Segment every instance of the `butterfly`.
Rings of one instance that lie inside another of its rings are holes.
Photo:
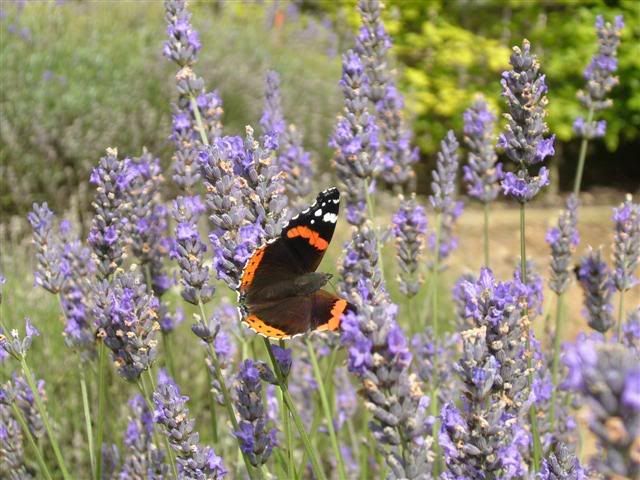
[[[312,205],[290,220],[278,237],[255,249],[244,265],[238,287],[238,297],[243,323],[256,333],[271,339],[285,339],[312,331],[338,331],[342,315],[348,310],[353,308],[347,301],[323,289],[332,275],[316,271],[332,239],[339,213],[340,195],[336,188],[329,188],[319,194]]]

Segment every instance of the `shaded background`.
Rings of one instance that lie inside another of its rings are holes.
[[[88,174],[106,147],[117,146],[122,155],[138,155],[145,145],[168,166],[172,149],[168,139],[175,67],[160,54],[165,36],[162,1],[53,1],[2,2],[0,29],[0,224],[16,215],[24,218],[33,201],[48,201],[56,212],[72,207],[81,219],[89,204]],[[559,140],[551,166],[555,182],[547,196],[570,187],[579,148],[570,128],[576,116],[584,113],[574,94],[584,83],[582,72],[596,49],[594,23],[597,13],[609,20],[622,13],[626,23],[619,52],[619,85],[612,91],[614,106],[602,115],[608,121],[607,138],[591,143],[583,185],[586,191],[597,187],[633,191],[640,187],[640,2],[635,1],[441,0],[419,1],[388,0],[384,19],[393,39],[399,85],[406,95],[407,111],[422,156],[418,169],[419,191],[426,192],[438,142],[449,127],[461,132],[462,114],[477,92],[483,92],[494,109],[501,110],[499,76],[508,65],[510,46],[528,38],[541,61],[549,86],[549,125]],[[306,0],[293,2],[193,1],[193,21],[203,43],[197,68],[210,89],[218,88],[224,102],[224,134],[243,134],[245,124],[257,125],[261,110],[264,72],[271,67],[280,72],[286,119],[304,129],[306,146],[313,151],[318,171],[329,171],[332,152],[326,144],[342,101],[338,86],[341,53],[352,46],[358,19],[355,1],[327,2]]]

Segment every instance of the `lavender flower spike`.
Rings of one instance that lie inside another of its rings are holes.
[[[518,169],[517,173],[509,172],[503,177],[502,186],[505,195],[513,197],[521,203],[529,202],[548,182],[548,169],[543,166],[535,177],[530,175],[529,168],[544,161],[546,157],[555,154],[554,146],[555,136],[544,138],[548,130],[545,120],[547,103],[545,77],[539,74],[540,65],[536,57],[530,53],[530,43],[524,39],[522,49],[514,46],[510,61],[513,69],[502,74],[502,94],[506,99],[509,112],[505,114],[507,124],[504,131],[499,137],[498,145],[516,165]]]
[[[129,167],[129,161],[117,159],[117,150],[108,148],[105,156],[101,158],[99,164],[91,173],[90,182],[96,186],[96,195],[92,205],[95,211],[92,221],[88,238],[88,242],[93,251],[93,257],[99,278],[107,278],[122,264],[124,257],[124,234],[123,219],[127,210],[126,197],[126,192],[135,174]]]
[[[569,285],[571,276],[570,271],[572,254],[579,243],[579,234],[577,228],[577,209],[579,203],[576,196],[570,195],[567,200],[566,205],[566,209],[561,213],[556,227],[552,227],[547,231],[546,240],[551,249],[551,276],[549,282],[550,289],[559,295],[565,292]]]
[[[626,199],[618,208],[614,209],[613,219],[615,223],[614,252],[614,266],[613,281],[618,291],[622,292],[631,288],[638,283],[638,279],[634,275],[640,261],[640,204],[633,203],[631,195],[627,195]]]
[[[36,247],[36,255],[37,265],[35,275],[35,280],[37,284],[52,293],[57,294],[61,290],[64,277],[61,269],[60,246],[54,237],[53,232],[53,225],[54,215],[46,203],[39,205],[34,202],[32,212],[29,213],[28,219],[33,229],[33,242]]]
[[[112,283],[104,282],[97,287],[94,315],[98,324],[100,335],[104,337],[104,343],[112,352],[113,359],[118,369],[118,373],[127,380],[136,381],[144,371],[150,368],[157,355],[157,343],[155,339],[156,333],[160,328],[158,321],[158,299],[148,292],[145,283],[140,276],[133,272],[128,272],[116,277]]]
[[[578,280],[584,292],[584,297],[585,311],[589,326],[599,332],[604,333],[614,325],[614,320],[612,314],[613,308],[611,304],[611,298],[613,290],[613,283],[611,277],[611,273],[606,263],[602,259],[601,250],[590,250],[580,261],[578,269]]]
[[[464,180],[466,184],[468,195],[484,203],[488,203],[496,199],[499,189],[499,183],[503,175],[501,163],[497,162],[497,156],[495,150],[495,142],[494,131],[496,118],[483,98],[479,98],[463,113],[464,125],[464,141],[469,151],[468,158],[468,164],[463,166]]]
[[[263,133],[263,143],[271,150],[277,150],[279,146],[279,141],[285,130],[286,125],[283,117],[280,94],[280,81],[277,72],[273,71],[268,71],[266,75],[265,86],[265,96],[263,113],[260,122]]]
[[[595,25],[598,38],[598,52],[594,56],[584,72],[586,83],[585,89],[578,91],[577,95],[580,102],[593,113],[611,107],[612,100],[607,98],[608,93],[618,84],[618,78],[612,74],[618,69],[617,50],[620,43],[621,31],[624,26],[623,17],[617,16],[613,24],[604,21],[603,16],[597,16]],[[574,123],[574,130],[578,137],[590,139],[604,136],[606,129],[606,121],[595,121],[590,118],[586,120],[582,117],[577,117]]]
[[[627,478],[632,479],[640,477],[640,460],[638,456],[638,445],[640,438],[640,364],[636,355],[630,350],[619,344],[604,343],[599,335],[595,335],[591,338],[579,337],[575,344],[567,345],[564,356],[564,361],[568,368],[567,380],[564,387],[579,394],[590,412],[589,428],[598,439],[599,451],[592,460],[595,470],[606,478]]]
[[[587,480],[587,476],[578,459],[565,444],[560,443],[554,447],[554,452],[550,452],[548,456],[542,460],[541,469],[535,480]]]
[[[418,159],[417,149],[411,149],[412,132],[405,124],[403,116],[404,100],[396,85],[393,71],[388,64],[387,55],[391,45],[391,39],[386,30],[381,17],[383,4],[378,0],[359,0],[358,7],[362,23],[356,42],[356,51],[362,60],[365,74],[368,80],[366,87],[366,95],[375,108],[375,114],[381,138],[380,143],[382,150],[382,168],[381,177],[386,182],[397,187],[413,187],[415,176],[412,166]]]
[[[437,163],[436,168],[432,173],[433,180],[431,184],[432,194],[429,198],[431,204],[435,211],[440,214],[440,225],[435,225],[440,234],[438,239],[434,233],[430,238],[429,243],[430,248],[434,250],[434,254],[438,262],[448,257],[457,246],[457,238],[452,235],[456,220],[462,214],[463,202],[456,199],[456,188],[458,169],[458,150],[459,144],[453,132],[449,131],[441,143],[440,150],[437,155]]]
[[[0,477],[14,480],[28,480],[33,478],[27,467],[23,442],[23,432],[18,422],[13,416],[11,407],[11,403],[13,402],[10,383],[4,385],[0,385],[0,460]]]
[[[4,333],[0,331],[0,349],[18,360],[25,357],[32,344],[33,337],[41,335],[40,334],[39,330],[33,326],[29,318],[25,318],[25,336],[21,338],[19,333],[16,329],[12,329],[7,337]]]
[[[334,160],[338,178],[344,187],[340,190],[344,193],[347,213],[347,220],[351,225],[360,226],[365,220],[366,189],[379,172],[381,160],[379,153],[379,130],[374,117],[369,113],[365,91],[368,80],[365,73],[362,58],[355,52],[350,50],[343,56],[341,86],[345,100],[344,112],[339,118],[328,146],[335,149]]]
[[[179,388],[171,379],[167,378],[157,384],[157,388],[153,395],[154,409],[153,421],[160,426],[163,433],[168,439],[170,447],[176,452],[180,478],[209,479],[214,480],[223,479],[227,472],[220,458],[211,447],[205,447],[199,444],[199,434],[193,430],[194,420],[190,417],[187,405],[188,397],[181,395]]]
[[[424,280],[419,271],[420,258],[424,248],[427,220],[424,208],[416,200],[413,194],[407,201],[402,198],[400,207],[392,218],[393,232],[396,242],[396,246],[400,271],[399,275],[400,291],[409,298],[417,294]]]
[[[247,455],[252,466],[259,467],[266,463],[276,442],[276,430],[267,428],[268,419],[264,409],[262,398],[262,386],[259,370],[252,360],[248,359],[242,363],[238,377],[238,383],[236,387],[236,393],[238,402],[237,406],[240,419],[238,423],[238,428],[234,433],[240,444],[241,451]]]

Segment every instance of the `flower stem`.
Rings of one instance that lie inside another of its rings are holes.
[[[618,315],[617,334],[618,342],[622,344],[622,327],[624,319],[624,298],[625,290],[621,290],[619,296],[619,311]]]
[[[84,369],[80,366],[80,382],[83,406],[85,424],[91,468],[91,472],[95,472],[95,460],[93,440],[93,433],[92,428],[90,407],[88,398],[88,394]]]
[[[201,141],[203,144],[208,146],[209,142],[205,132],[204,127],[198,105],[195,97],[191,93],[190,98],[190,103],[197,125],[197,129],[200,135]]]
[[[284,396],[280,390],[279,403],[283,420],[283,424],[287,448],[287,470],[288,478],[294,478],[295,474],[294,473],[295,468],[293,450],[293,438],[291,428],[290,414],[284,403]],[[284,340],[280,340],[280,344],[281,348],[285,348]],[[289,382],[286,378],[284,382]]]
[[[533,442],[533,453],[532,451],[534,471],[538,472],[540,466],[541,452],[541,446],[537,420],[536,406],[532,404],[529,411]],[[524,285],[527,285],[526,251],[525,226],[525,203],[520,203],[520,233],[521,267],[521,280]],[[529,388],[532,388],[533,382],[532,354],[530,338],[531,332],[531,325],[529,321],[526,336],[526,343],[528,374],[527,381]],[[525,305],[524,314],[528,322],[528,305]]]
[[[580,147],[578,164],[576,174],[574,181],[574,186],[573,191],[574,195],[578,196],[580,191],[586,156],[588,142],[588,138],[584,137],[583,136]],[[593,108],[590,108],[588,112],[587,122],[585,123],[589,124],[592,122],[594,114]]]
[[[285,382],[281,371],[273,353],[271,344],[267,338],[263,338],[274,370],[278,380],[278,384],[282,392],[285,404],[290,413],[302,441],[307,454],[310,459],[313,472],[315,476],[318,480],[326,480],[326,476],[323,471],[317,456],[316,452],[313,448],[307,432],[298,413],[295,405],[289,393],[288,388]]]
[[[553,360],[552,369],[552,383],[553,385],[550,409],[550,415],[551,431],[555,431],[556,413],[557,392],[559,387],[558,382],[560,354],[561,333],[563,306],[563,293],[556,296],[557,302],[557,306],[555,323],[554,342]]]
[[[307,335],[306,342],[308,351],[318,386],[318,390],[325,417],[330,439],[338,467],[338,478],[342,480],[346,480],[346,472],[338,441],[334,427],[333,421],[333,417],[331,413],[331,407],[328,400],[325,389],[321,371],[320,370],[314,348],[308,336]]]
[[[218,384],[221,391],[226,409],[234,431],[238,431],[238,422],[233,407],[231,396],[225,382],[217,355],[212,344],[207,342],[207,344],[209,355],[213,368],[214,377]],[[242,451],[242,455],[249,477],[253,480],[255,477],[255,471],[246,454]],[[199,298],[198,305],[203,321],[207,318],[202,301]],[[260,474],[259,469],[257,474]]]
[[[485,267],[490,268],[489,240],[489,203],[485,201],[483,211],[484,209],[484,226],[483,230],[484,244],[484,259]]]
[[[42,453],[35,440],[22,413],[14,401],[11,404],[14,416],[20,424],[24,434],[28,440],[34,452],[42,474],[48,480],[52,480],[52,477],[44,460]]]
[[[48,414],[45,408],[39,392],[33,375],[27,364],[24,356],[22,356],[20,360],[22,369],[33,395],[36,406],[41,416],[59,467],[61,471],[62,475],[65,480],[71,480],[71,477],[68,472],[65,464],[56,438],[50,423]]]
[[[95,445],[96,453],[95,478],[98,480],[102,479],[102,448],[104,427],[104,423],[106,396],[106,387],[105,383],[106,379],[106,348],[103,338],[99,338],[99,344],[98,348],[99,352],[98,369],[98,373],[99,377],[98,382],[98,413],[96,439]]]

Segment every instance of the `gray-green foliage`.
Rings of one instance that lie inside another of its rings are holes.
[[[166,167],[171,158],[170,127],[170,104],[177,96],[174,87],[175,66],[161,56],[165,27],[161,2],[32,2],[22,6],[6,2],[0,22],[0,172],[0,220],[12,214],[24,215],[33,201],[47,200],[58,212],[69,205],[69,196],[76,196],[80,213],[85,211],[90,197],[85,189],[90,170],[107,147],[118,147],[121,156],[140,155],[143,145],[160,157]],[[269,68],[277,70],[282,78],[283,100],[287,122],[295,122],[305,135],[305,142],[326,166],[330,153],[325,143],[341,101],[337,85],[340,72],[339,59],[326,56],[327,38],[325,32],[305,33],[306,18],[288,18],[280,28],[267,23],[267,8],[230,3],[221,9],[207,3],[194,5],[194,23],[200,33],[203,49],[196,67],[210,89],[219,89],[224,102],[224,134],[243,134],[245,124],[257,125],[261,110],[264,73]]]

